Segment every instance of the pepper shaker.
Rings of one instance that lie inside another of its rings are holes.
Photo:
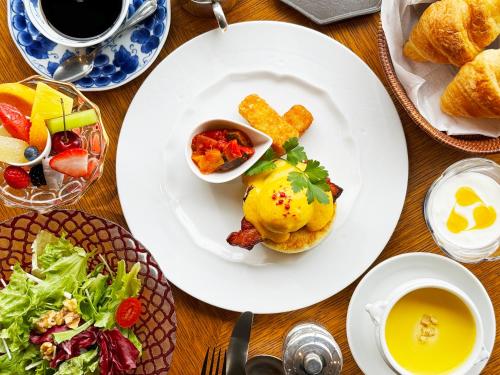
[[[283,348],[283,364],[286,375],[336,375],[340,374],[343,364],[343,358],[339,346],[331,334],[323,327],[314,323],[303,323],[296,326],[290,330],[286,337]]]

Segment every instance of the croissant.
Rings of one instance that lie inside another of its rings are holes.
[[[404,55],[413,60],[423,62],[428,61],[436,63],[449,64],[461,66],[470,61],[495,40],[500,33],[500,0],[440,0],[430,5],[425,11],[413,29],[404,47]]]
[[[481,53],[471,62],[464,65],[451,83],[449,84],[441,98],[441,107],[444,112],[453,116],[479,118],[500,118],[500,49],[495,50],[491,49]]]

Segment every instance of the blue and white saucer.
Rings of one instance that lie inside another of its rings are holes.
[[[81,91],[100,91],[112,89],[122,85],[139,76],[154,62],[165,42],[169,31],[171,17],[170,0],[158,0],[158,8],[154,14],[133,28],[114,37],[111,43],[96,57],[94,70],[88,76],[74,83]],[[23,0],[9,0],[7,13],[10,32],[13,39],[23,57],[36,72],[44,76],[51,78],[58,65],[63,61],[77,53],[85,52],[85,50],[64,46],[53,42],[45,37],[35,28],[26,15]],[[130,0],[129,17],[142,4],[144,0]]]

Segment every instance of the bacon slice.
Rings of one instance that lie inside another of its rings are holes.
[[[328,178],[327,181],[330,187],[334,202],[340,197],[343,191],[343,189],[337,185],[335,184]]]
[[[231,233],[227,238],[227,241],[230,245],[244,248],[248,250],[252,250],[255,245],[263,241],[262,237],[255,227],[247,220],[244,217],[241,222],[241,230],[236,232]]]

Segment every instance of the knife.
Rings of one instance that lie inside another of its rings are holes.
[[[233,330],[229,345],[227,354],[226,375],[245,375],[245,367],[248,355],[248,351],[251,329],[253,321],[253,312],[244,312],[239,318]]]

